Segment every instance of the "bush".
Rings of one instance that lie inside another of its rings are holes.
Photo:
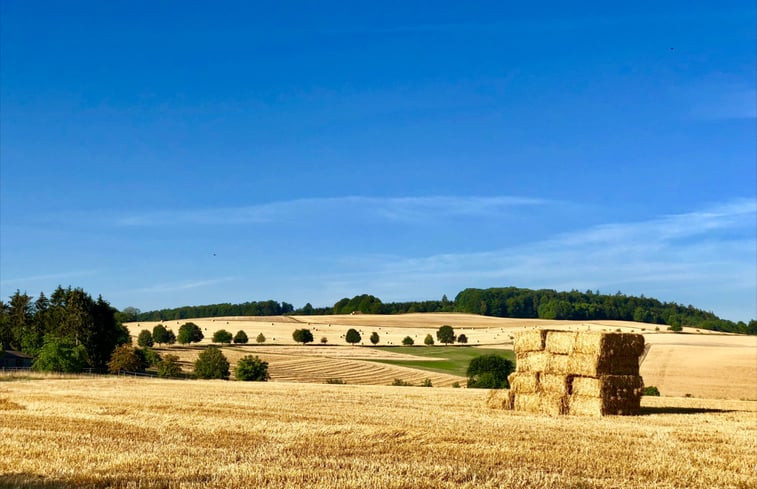
[[[457,382],[453,382],[451,385],[452,388],[459,388],[461,387],[459,382],[455,381]]]
[[[235,370],[235,379],[242,381],[265,381],[269,380],[268,363],[256,356],[248,355],[241,358],[237,363]]]
[[[194,376],[201,379],[228,379],[229,375],[229,362],[223,354],[217,347],[212,346],[207,348],[199,354],[198,358],[194,365]]]
[[[325,380],[327,384],[335,384],[342,385],[347,384],[343,379],[339,378],[329,378]]]
[[[463,344],[467,344],[468,340],[466,335],[464,334],[460,334],[457,338],[457,342]]]
[[[142,370],[144,367],[144,362],[142,352],[129,345],[124,344],[115,349],[108,364],[108,371],[111,373],[116,374],[122,371],[128,371],[132,372]]]
[[[39,351],[38,355],[32,366],[33,370],[72,373],[81,372],[87,364],[87,356],[86,349],[81,345],[74,345],[68,341],[49,336],[45,337],[43,345]]]
[[[177,339],[180,344],[190,344],[194,342],[200,342],[204,337],[204,336],[200,328],[195,324],[191,322],[187,322],[179,328],[179,333]]]
[[[304,344],[313,342],[314,340],[312,333],[309,329],[296,329],[292,336],[295,342]]]
[[[248,337],[244,331],[240,330],[236,334],[233,339],[234,344],[247,344],[249,340],[248,341]]]
[[[432,387],[432,382],[430,378],[425,378],[420,385],[422,386],[420,387]]]
[[[492,354],[480,356],[472,359],[469,364],[467,371],[468,381],[468,387],[473,388],[487,388],[496,389],[509,387],[509,383],[507,378],[515,369],[513,362],[500,355]]]
[[[360,342],[362,338],[361,337],[360,333],[355,329],[354,328],[350,328],[347,332],[345,338],[346,342],[349,343],[353,345]]]
[[[213,334],[212,341],[214,343],[229,344],[232,340],[232,334],[226,330],[222,329],[217,331]]]
[[[424,344],[428,346],[434,345],[434,341],[432,336],[430,335],[432,334],[427,334],[425,338],[424,339]]]
[[[677,323],[674,324],[669,326],[668,329],[669,331],[676,332],[681,332],[683,329],[681,325]]]
[[[392,383],[391,385],[394,386],[412,386],[413,384],[404,380],[399,378],[395,378]]]
[[[372,344],[375,345],[379,343],[380,339],[380,338],[377,332],[373,332],[370,337],[369,339]]]
[[[323,344],[327,344],[328,342],[328,341],[327,337],[324,336],[320,338],[320,343]]]
[[[448,325],[443,325],[437,330],[436,335],[437,339],[442,343],[447,344],[454,343],[456,338],[452,327]]]
[[[173,345],[177,340],[176,336],[172,330],[168,328],[167,333],[167,335],[166,344],[171,345]]]
[[[410,336],[406,336],[402,341],[402,344],[406,346],[410,346],[414,345],[414,340]]]
[[[266,337],[264,336],[262,332],[256,337],[256,342],[261,344],[265,342],[266,341]]]
[[[660,396],[660,392],[658,388],[655,386],[645,386],[643,390],[642,395],[647,396]]]
[[[154,342],[159,344],[163,344],[168,342],[168,330],[161,324],[157,324],[153,329],[152,333],[152,337]]]
[[[175,355],[169,354],[164,356],[162,360],[158,364],[157,373],[159,377],[164,378],[181,377],[181,368],[179,364],[179,357]]]
[[[141,350],[144,363],[147,366],[154,366],[158,365],[161,361],[161,356],[156,352],[150,348],[145,348]]]
[[[140,347],[150,347],[154,345],[153,337],[150,331],[145,329],[139,333],[137,342]]]

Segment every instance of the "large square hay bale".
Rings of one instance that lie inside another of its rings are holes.
[[[544,372],[546,369],[549,355],[543,351],[538,351],[536,352],[518,353],[516,356],[516,370],[519,372]]]
[[[572,381],[573,377],[569,375],[558,375],[546,373],[539,376],[539,386],[543,392],[561,395],[569,395],[572,391]]]
[[[574,394],[569,397],[568,404],[568,414],[576,415],[589,416],[620,415],[631,415],[638,414],[640,407],[640,396],[633,396],[625,398],[603,398],[584,396]]]
[[[572,353],[576,339],[578,333],[570,331],[549,331],[546,337],[545,346],[547,352],[559,354],[568,354]]]
[[[516,372],[511,374],[508,378],[510,384],[510,388],[514,393],[521,394],[533,394],[539,392],[539,382],[540,372]]]
[[[545,342],[548,330],[537,329],[533,330],[522,331],[514,333],[514,337],[513,348],[516,353],[523,353],[537,351],[543,351],[545,348]]]
[[[552,374],[559,375],[567,375],[572,373],[570,369],[570,355],[552,354],[547,354],[547,363],[546,367],[545,372]]]
[[[567,413],[567,397],[553,394],[542,393],[538,394],[520,394],[516,393],[514,401],[514,409],[518,411],[522,411],[552,415],[562,415]]]
[[[639,375],[638,356],[625,356],[621,357],[609,356],[597,356],[593,354],[575,354],[567,357],[568,359],[567,374],[586,377],[598,377],[604,375]],[[561,373],[556,370],[549,370],[553,373]]]
[[[644,352],[644,338],[641,334],[627,333],[586,332],[582,332],[576,336],[573,348],[573,353],[608,356],[611,357],[615,356],[620,357],[633,357],[637,358]]]
[[[630,375],[604,375],[596,378],[586,377],[574,377],[572,383],[572,394],[579,396],[609,398],[637,397],[641,395],[643,388],[643,380],[640,376]]]
[[[492,409],[498,409],[513,410],[514,394],[511,390],[505,389],[492,389],[487,399],[487,406]]]

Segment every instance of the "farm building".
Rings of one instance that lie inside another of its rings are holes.
[[[0,368],[30,368],[32,364],[32,357],[21,352],[12,350],[6,350],[0,353]]]

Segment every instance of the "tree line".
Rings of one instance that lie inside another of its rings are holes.
[[[249,302],[241,304],[219,304],[203,306],[191,306],[132,314],[123,320],[136,321],[182,319],[190,317],[212,317],[232,315],[247,315],[251,316],[295,314],[300,315],[322,315],[359,313],[374,314],[395,314],[419,312],[461,312],[500,317],[585,320],[623,320],[652,323],[670,326],[674,330],[686,326],[718,331],[757,335],[757,320],[735,322],[720,318],[713,313],[696,308],[691,305],[685,306],[672,302],[662,302],[653,298],[626,295],[619,292],[615,294],[603,294],[589,290],[585,292],[575,291],[561,292],[550,289],[533,289],[512,287],[483,289],[469,288],[458,293],[454,300],[449,300],[446,295],[440,300],[398,302],[384,303],[377,297],[367,294],[341,299],[330,307],[314,307],[309,303],[295,310],[291,304],[271,300],[262,302]]]

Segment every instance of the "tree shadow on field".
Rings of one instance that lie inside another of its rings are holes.
[[[685,407],[666,406],[662,407],[641,407],[638,414],[640,415],[665,414],[695,414],[718,413],[724,413],[735,412],[735,410],[729,409],[704,408],[690,407]]]
[[[97,489],[137,487],[147,489],[167,489],[180,486],[184,483],[193,484],[199,484],[208,483],[212,478],[210,474],[198,475],[194,476],[190,479],[172,479],[158,478],[149,480],[119,477],[105,477],[101,479],[87,478],[70,481],[52,479],[35,474],[22,474],[0,475],[0,489],[65,489],[74,488]]]

